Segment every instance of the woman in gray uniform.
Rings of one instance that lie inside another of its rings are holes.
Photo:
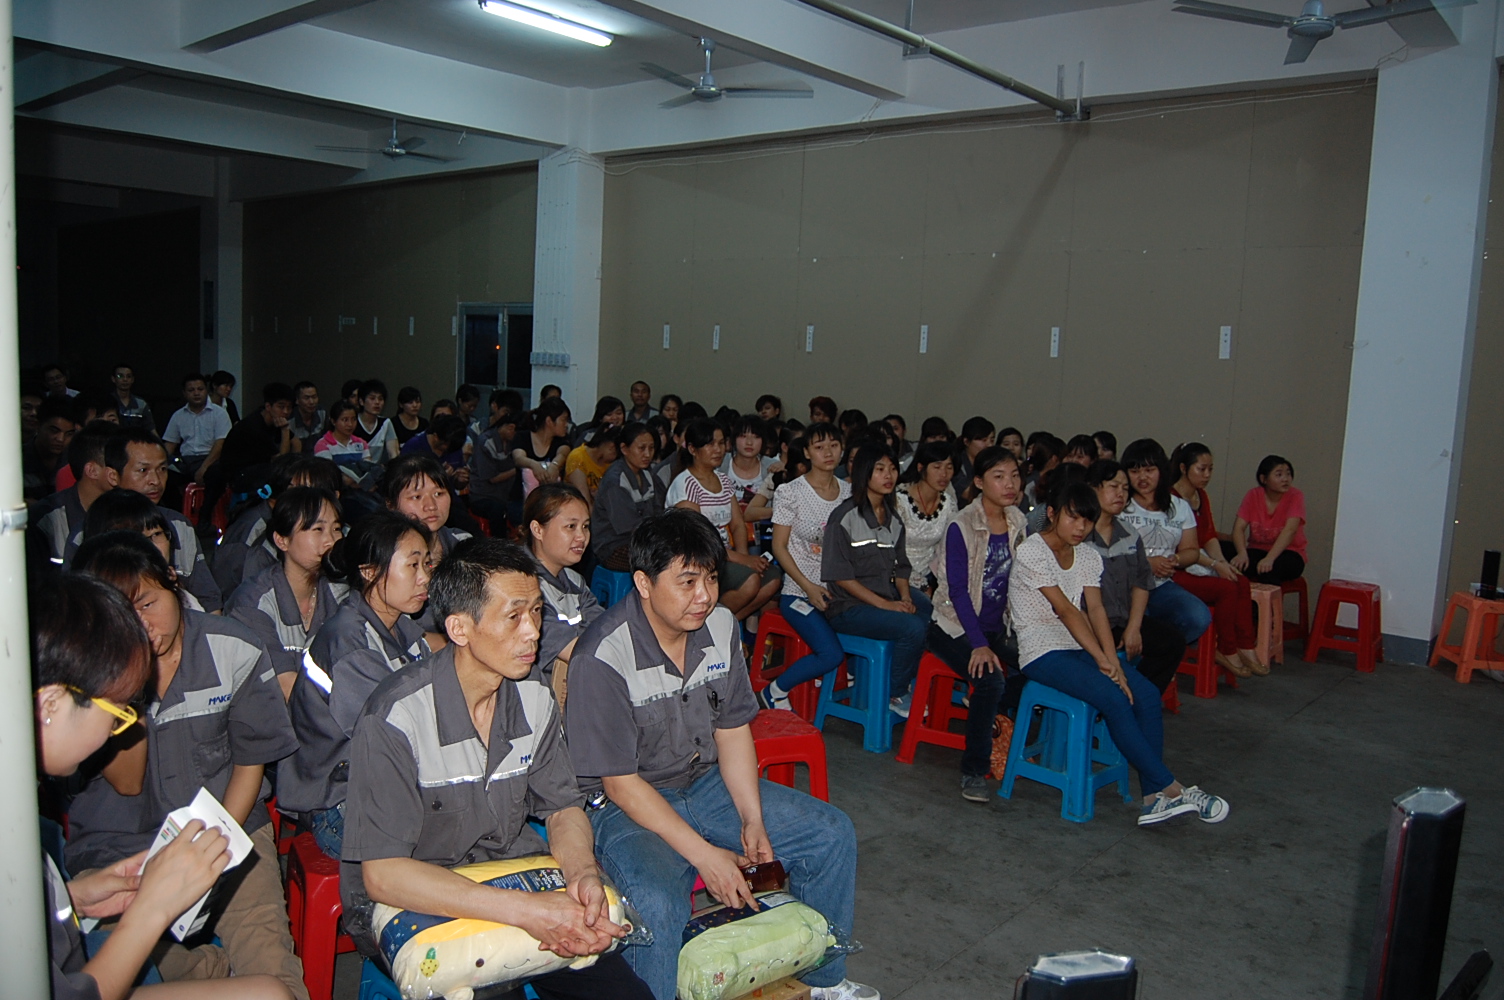
[[[179,837],[143,867],[141,854],[69,881],[59,860],[44,852],[44,883],[47,894],[52,995],[57,1000],[160,1000],[198,998],[220,1000],[283,1000],[290,994],[275,978],[260,976],[135,988],[134,984],[166,928],[216,881],[229,859],[227,839],[214,830],[196,837],[203,825],[194,820]],[[48,581],[31,602],[32,654],[40,771],[55,778],[71,775],[114,736],[137,729],[139,699],[152,673],[152,646],[129,600],[111,586],[78,573]],[[85,950],[78,918],[119,919],[112,934],[91,956]]]
[[[527,498],[524,516],[530,550],[539,569],[539,581],[544,604],[537,663],[546,683],[551,685],[562,710],[567,695],[565,673],[578,636],[604,611],[580,574],[573,568],[583,557],[591,539],[590,514],[584,498],[577,488],[567,483],[550,483],[537,487]]]
[[[287,765],[279,770],[279,807],[297,815],[326,853],[338,859],[343,838],[349,740],[368,696],[391,672],[430,653],[421,628],[410,616],[422,610],[427,600],[431,536],[426,526],[394,512],[377,511],[361,519],[333,553],[329,561],[347,578],[351,591],[332,618],[319,629],[303,658],[288,704],[300,746]]]
[[[447,526],[453,501],[444,467],[432,455],[404,454],[389,462],[383,475],[381,488],[389,509],[424,524],[431,536],[432,565],[437,565],[459,542],[471,537],[471,533]]]
[[[331,618],[350,590],[346,583],[330,580],[323,560],[340,536],[342,513],[335,494],[311,487],[293,487],[285,491],[270,512],[266,533],[282,557],[280,561],[237,587],[226,604],[225,613],[246,624],[261,638],[268,650],[284,697],[290,697],[294,681],[302,667],[302,658],[313,635]]]
[[[663,513],[665,491],[649,470],[653,462],[655,439],[653,432],[646,425],[633,423],[622,428],[618,442],[620,457],[605,471],[595,495],[592,511],[592,548],[600,565],[617,572],[629,572],[628,553],[631,534],[642,520]]]

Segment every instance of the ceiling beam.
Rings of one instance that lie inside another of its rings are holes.
[[[583,127],[568,88],[305,24],[297,24],[212,52],[190,52],[178,45],[178,0],[134,0],[130,3],[99,4],[96,0],[16,0],[13,12],[15,37],[40,45],[189,78],[217,80],[251,89],[413,121],[435,123],[551,147],[577,144],[571,133]]]
[[[84,59],[49,50],[35,51],[19,60],[14,67],[15,110],[22,112],[37,110],[113,86],[140,75],[140,71],[111,62]]]
[[[606,0],[610,5],[695,37],[704,36],[754,57],[884,100],[901,99],[906,91],[907,72],[901,46],[825,14],[778,0]]]
[[[371,0],[235,0],[234,4],[220,0],[183,0],[180,27],[180,41],[183,48],[195,52],[211,52],[313,18],[346,10],[367,3]]]

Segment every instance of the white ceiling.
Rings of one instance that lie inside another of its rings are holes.
[[[532,0],[563,16],[610,31],[617,39],[606,49],[589,46],[489,15],[473,0],[157,0],[101,4],[96,0],[14,0],[18,113],[64,127],[187,144],[231,156],[277,157],[331,167],[346,184],[526,162],[565,145],[604,155],[966,115],[1037,111],[1038,105],[931,58],[905,58],[900,44],[793,0]],[[913,30],[1048,92],[1063,65],[1071,98],[1078,64],[1083,64],[1087,104],[1373,76],[1405,43],[1393,26],[1338,32],[1303,65],[1283,66],[1283,32],[1174,13],[1171,0],[913,0]],[[699,35],[717,39],[717,80],[743,85],[800,82],[814,89],[813,100],[739,100],[661,110],[677,88],[642,68],[649,62],[693,78],[700,70]],[[445,163],[322,150],[319,146],[380,147],[395,117],[402,135],[420,135],[454,161]],[[1495,0],[1405,20],[1445,40],[1467,18],[1490,16]],[[846,0],[857,9],[902,25],[910,0]],[[1300,0],[1244,0],[1265,9],[1294,12]],[[1338,10],[1363,6],[1365,0],[1330,0]]]

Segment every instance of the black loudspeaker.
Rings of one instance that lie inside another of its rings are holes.
[[[1022,987],[1022,1000],[1135,1000],[1137,984],[1137,973],[1133,958],[1109,953],[1099,950],[1071,952],[1040,956],[1025,975]]]
[[[1363,1000],[1428,1000],[1437,994],[1465,813],[1465,800],[1449,789],[1418,787],[1396,798],[1390,820],[1380,892],[1378,913]]]
[[[1500,569],[1501,553],[1497,550],[1485,550],[1480,578],[1480,597],[1490,600],[1498,599],[1498,586]]]

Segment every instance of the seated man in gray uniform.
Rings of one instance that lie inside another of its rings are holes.
[[[630,555],[635,591],[600,616],[581,636],[571,659],[567,735],[582,789],[598,807],[591,814],[602,866],[638,909],[655,936],[651,947],[629,949],[626,956],[659,1000],[674,1000],[678,953],[697,872],[714,898],[730,906],[756,905],[739,865],[780,860],[791,877],[791,893],[849,932],[853,924],[856,845],[853,825],[843,812],[804,793],[760,779],[750,723],[758,713],[734,615],[717,602],[725,549],[718,532],[699,512],[678,508],[644,521],[631,536]],[[804,976],[816,1000],[878,1000],[878,991],[846,979],[844,957]]]
[[[395,672],[372,692],[352,738],[340,886],[347,926],[365,953],[374,954],[376,939],[371,923],[374,902],[422,913],[507,923],[525,930],[549,950],[563,956],[599,955],[627,931],[609,920],[601,875],[553,697],[536,672],[542,601],[533,560],[521,549],[497,539],[472,539],[458,545],[438,567],[430,584],[430,604],[450,639],[443,651]],[[586,968],[552,973],[531,982],[541,998],[648,1000],[648,989],[615,953]],[[484,886],[448,870],[452,866],[552,853],[568,886],[565,892],[529,892]],[[544,819],[548,844],[527,824],[530,815]]]

